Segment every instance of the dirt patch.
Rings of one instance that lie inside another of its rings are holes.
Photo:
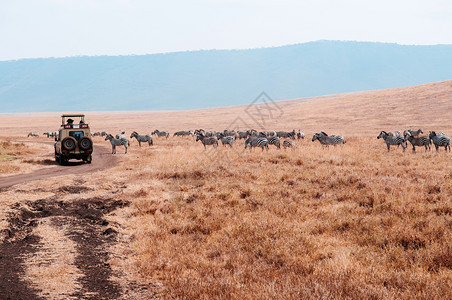
[[[0,246],[0,299],[39,299],[37,291],[30,288],[30,283],[23,280],[24,268],[24,258],[41,247],[39,237],[33,235],[32,230],[42,218],[56,217],[57,226],[69,225],[71,229],[67,237],[76,242],[77,254],[74,265],[84,274],[78,281],[83,288],[72,295],[77,298],[92,299],[114,299],[120,297],[122,292],[119,285],[110,279],[113,274],[108,263],[109,255],[107,250],[109,245],[116,242],[116,231],[112,228],[108,227],[109,223],[102,217],[115,209],[129,205],[130,203],[116,200],[99,198],[81,199],[70,202],[59,201],[53,197],[23,204],[18,204],[13,208],[15,212],[8,219],[10,226],[1,232],[5,240]],[[76,189],[72,191],[79,194],[80,190]]]

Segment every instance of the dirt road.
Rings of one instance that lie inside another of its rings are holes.
[[[0,178],[0,189],[4,189],[22,183],[46,178],[74,174],[79,174],[101,170],[113,166],[117,161],[117,156],[111,154],[110,146],[94,146],[93,159],[91,164],[84,164],[83,162],[75,160],[69,161],[68,165],[64,166],[60,166],[55,162],[53,167],[40,170],[26,174],[21,174]]]

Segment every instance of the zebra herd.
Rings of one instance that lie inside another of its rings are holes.
[[[245,131],[226,130],[222,131],[207,131],[203,129],[195,129],[197,130],[178,131],[173,134],[173,137],[196,137],[195,141],[201,141],[205,149],[209,145],[214,147],[218,146],[220,141],[223,146],[232,147],[237,140],[245,139],[244,145],[245,149],[261,148],[262,150],[268,150],[271,144],[280,150],[281,144],[285,148],[295,148],[295,139],[304,139],[305,135],[301,130],[283,131],[259,131],[252,129]],[[421,128],[417,130],[394,131],[388,132],[382,130],[376,139],[383,139],[389,152],[391,146],[401,146],[404,152],[410,142],[414,153],[417,147],[424,147],[426,151],[430,151],[433,143],[437,152],[440,146],[451,152],[450,141],[451,139],[442,132],[431,131],[426,136]],[[124,131],[114,136],[105,131],[99,132],[92,132],[91,136],[105,136],[105,141],[109,140],[112,145],[112,154],[116,153],[116,146],[124,146],[127,154],[127,147],[131,145],[129,139],[135,138],[141,147],[142,142],[146,143],[150,146],[154,144],[152,135],[168,139],[171,134],[167,131],[160,131],[156,129],[150,134],[141,135],[135,131],[127,138]],[[326,147],[333,145],[344,145],[346,142],[343,136],[333,135],[329,135],[323,131],[313,134],[312,142],[318,140],[320,144]],[[43,132],[48,137],[57,137],[59,132]],[[39,137],[39,132],[30,132],[27,137]]]
[[[447,152],[447,150],[451,151],[450,144],[450,137],[446,136],[444,132],[440,132],[430,131],[428,135],[422,135],[424,130],[420,129],[415,131],[410,129],[404,131],[403,134],[399,131],[393,131],[388,133],[385,131],[381,131],[377,138],[378,139],[382,138],[385,142],[387,146],[388,151],[390,151],[390,146],[393,145],[402,146],[403,151],[405,151],[407,147],[407,142],[411,143],[413,152],[417,151],[416,150],[416,146],[424,146],[425,151],[430,151],[432,142],[438,152],[439,147],[444,147]]]

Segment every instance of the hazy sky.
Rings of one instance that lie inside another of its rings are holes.
[[[274,0],[164,0],[160,1],[146,0],[0,0],[0,60],[7,60],[34,57],[56,57],[82,55],[120,55],[168,52],[203,49],[235,49],[285,45],[325,39],[391,42],[402,44],[452,44],[452,0]]]

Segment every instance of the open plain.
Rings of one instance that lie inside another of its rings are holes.
[[[95,155],[92,166],[75,163],[60,167],[53,161],[53,140],[44,137],[26,138],[29,132],[56,131],[59,125],[61,113],[0,114],[0,298],[107,299],[187,298],[192,299],[298,299],[311,298],[334,299],[441,299],[452,299],[452,154],[441,148],[439,152],[417,148],[414,154],[408,146],[406,153],[394,145],[388,153],[384,141],[376,139],[381,130],[389,131],[422,128],[425,134],[432,130],[452,135],[452,80],[417,86],[212,109],[169,112],[84,112],[92,131],[101,131],[149,134],[156,129],[171,131],[169,139],[154,137],[154,146],[141,145],[133,139],[127,155],[121,147],[112,155],[109,142],[100,137],[93,137]],[[296,141],[295,149],[245,150],[241,139],[232,147],[205,148],[192,137],[172,137],[174,131],[200,129],[221,131],[228,129],[303,130],[306,138]],[[344,136],[346,145],[326,148],[311,140],[313,134],[321,131]]]

